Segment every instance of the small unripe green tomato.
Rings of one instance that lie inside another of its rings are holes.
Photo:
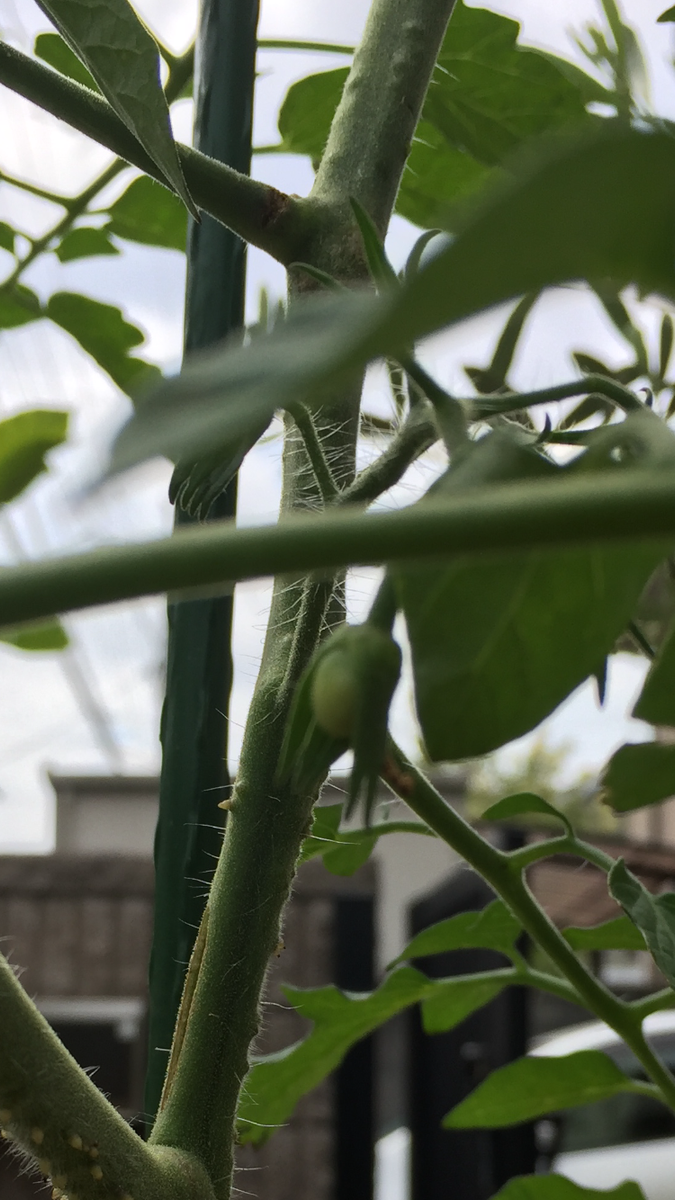
[[[316,666],[311,687],[311,701],[313,714],[317,724],[324,732],[337,739],[348,739],[353,731],[356,714],[359,691],[359,679],[352,656],[337,648],[323,657]]]

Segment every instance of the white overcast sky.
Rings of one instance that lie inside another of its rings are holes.
[[[66,656],[29,656],[0,644],[0,853],[48,850],[53,842],[53,800],[46,772],[151,772],[159,768],[158,726],[165,644],[165,605],[153,599],[66,619],[74,649]],[[0,518],[0,561],[165,534],[173,521],[165,493],[170,472],[166,463],[153,463],[86,504],[78,500],[78,484],[93,475],[112,434],[128,411],[128,403],[62,332],[42,324],[0,334],[0,417],[34,405],[67,408],[72,414],[72,440],[51,457],[52,470]],[[80,290],[121,307],[148,334],[146,353],[164,366],[177,366],[180,354],[185,263],[179,254],[132,246],[118,257],[61,266],[53,255],[45,256],[25,278],[42,296],[58,289]],[[108,154],[6,90],[0,88],[0,169],[57,191],[74,192],[106,165]],[[518,357],[514,380],[528,389],[571,377],[570,348],[587,349],[619,362],[626,358],[625,348],[592,301],[571,290],[550,295],[533,319]],[[636,661],[622,655],[611,667],[608,704],[599,712],[591,686],[582,687],[546,724],[550,741],[570,743],[569,772],[598,767],[626,737],[649,737],[648,729],[627,717],[644,670]],[[368,9],[364,0],[263,0],[260,36],[357,41]],[[270,588],[265,582],[238,589],[236,617],[236,680],[231,717],[231,753],[234,764],[260,652]],[[522,21],[524,41],[578,57],[568,31],[598,16],[593,0],[567,0],[563,6],[543,5],[540,0],[497,0],[486,6]],[[254,139],[260,145],[276,141],[276,113],[290,81],[345,62],[344,57],[264,51],[260,56]],[[667,64],[672,54],[672,28],[654,23],[666,0],[624,0],[624,14],[640,31],[651,58],[653,107],[663,115],[675,116],[675,75]],[[485,361],[501,317],[493,313],[433,342],[425,351],[427,364],[451,387],[466,391],[461,365]],[[279,494],[279,440],[250,455],[241,476],[240,521],[272,520]],[[197,14],[194,0],[143,0],[136,8],[171,48],[180,51],[190,42]],[[27,51],[36,33],[50,27],[33,0],[0,0],[0,34]],[[58,217],[57,210],[0,183],[0,217],[32,233],[42,232]],[[255,160],[255,173],[285,190],[304,195],[312,184],[307,161],[291,156],[262,156]],[[249,256],[249,306],[254,314],[261,284],[281,295],[283,271],[262,253]],[[442,464],[440,453],[414,469],[389,502],[406,502]],[[397,699],[394,720],[398,736],[412,750],[416,739],[406,683]],[[397,217],[392,224],[390,252],[400,262],[417,232]],[[373,572],[360,572],[352,582],[351,601],[356,616],[373,590]],[[175,109],[175,131],[183,141],[190,138],[191,105],[185,101]],[[387,405],[385,382],[375,374],[369,385],[371,407]],[[657,318],[645,304],[639,309],[654,342]],[[88,707],[104,716],[108,748]],[[9,268],[9,258],[0,250],[0,279]]]

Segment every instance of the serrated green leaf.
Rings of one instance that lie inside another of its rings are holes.
[[[675,987],[675,893],[662,893],[657,896],[652,895],[626,867],[623,859],[619,859],[610,872],[608,879],[610,893],[642,933],[655,962],[671,987]]]
[[[106,0],[105,4],[93,4],[87,0],[38,0],[39,5],[71,48],[87,67],[103,94],[161,171],[167,181],[195,216],[196,211],[185,182],[172,134],[168,107],[160,81],[160,62],[157,44],[139,19],[128,0]]]
[[[585,927],[569,927],[563,930],[563,935],[573,949],[579,951],[626,950],[632,951],[646,949],[644,937],[631,920],[626,916],[620,916],[595,926]]]
[[[38,475],[47,470],[45,456],[47,452],[65,441],[67,435],[68,413],[51,410],[31,410],[19,413],[0,422],[0,505],[9,502],[21,493]]]
[[[599,134],[534,152],[511,185],[493,191],[474,209],[455,239],[392,297],[380,298],[348,294],[316,297],[311,303],[294,305],[288,320],[247,347],[231,345],[195,356],[180,375],[146,398],[133,424],[126,427],[116,445],[114,464],[119,470],[156,453],[175,458],[209,451],[290,402],[320,403],[325,391],[373,358],[396,354],[420,338],[493,305],[546,286],[583,278],[613,278],[618,285],[635,282],[644,290],[675,296],[675,271],[671,251],[675,225],[675,141],[668,130],[649,133],[607,121]]]
[[[318,1084],[337,1067],[350,1047],[399,1012],[439,990],[443,992],[448,1022],[452,1007],[451,990],[455,986],[457,1001],[454,1011],[457,1023],[490,999],[487,977],[476,976],[469,980],[464,979],[434,981],[411,967],[401,967],[388,976],[374,992],[361,994],[342,992],[333,985],[313,990],[304,990],[287,987],[283,989],[289,1000],[302,1016],[314,1022],[314,1028],[304,1040],[286,1049],[254,1062],[241,1095],[238,1114],[239,1137],[242,1142],[262,1142],[291,1115],[299,1099]]]
[[[46,307],[45,315],[70,334],[91,357],[106,371],[122,391],[129,392],[160,377],[158,368],[130,355],[131,350],[144,342],[144,336],[140,329],[126,320],[118,308],[77,293],[61,292],[51,296]]]
[[[456,1129],[508,1127],[556,1111],[605,1099],[622,1092],[635,1090],[635,1084],[606,1054],[596,1050],[587,1050],[560,1057],[537,1056],[520,1058],[495,1071],[443,1119],[443,1127]]]
[[[626,812],[660,802],[675,795],[675,745],[651,743],[625,744],[616,751],[603,771],[600,781],[602,799],[617,812]]]
[[[476,948],[493,949],[509,955],[522,931],[521,925],[500,900],[494,900],[481,910],[464,912],[441,921],[417,934],[408,944],[402,953],[389,965],[388,970],[400,962],[459,949]]]
[[[627,1181],[609,1190],[596,1190],[580,1186],[564,1176],[553,1174],[513,1177],[493,1198],[493,1200],[645,1200],[642,1190],[634,1181]]]
[[[20,627],[13,631],[4,629],[0,636],[0,641],[22,650],[33,652],[52,652],[64,650],[70,642],[62,624],[57,619],[48,622]]]
[[[39,301],[34,292],[22,285],[18,284],[10,289],[0,288],[0,329],[7,329],[19,327],[32,321],[39,319],[42,314]]]
[[[13,254],[15,253],[15,245],[16,231],[6,222],[0,220],[0,248],[8,251]]]
[[[447,564],[392,569],[410,640],[417,710],[428,753],[433,761],[462,759],[486,754],[531,730],[596,669],[599,655],[609,653],[631,616],[644,585],[664,553],[657,547],[609,548],[497,555],[478,563],[457,556]],[[540,477],[542,481],[586,471],[585,455],[569,468],[558,468],[504,433],[493,433],[474,445],[455,470],[450,470],[433,489],[434,497],[517,478]],[[622,435],[629,441],[629,432],[652,437],[642,422],[626,420]],[[602,453],[609,461],[612,433]]]
[[[135,242],[172,249],[184,252],[186,248],[187,234],[187,214],[183,205],[177,197],[147,176],[143,176],[133,181],[109,209],[110,221],[107,227],[108,232],[122,238]]]
[[[73,51],[65,40],[58,33],[41,33],[36,37],[34,45],[34,52],[36,56],[66,77],[95,91],[99,90],[93,77],[82,61]]]
[[[63,263],[87,257],[107,255],[119,255],[119,249],[111,242],[106,230],[101,228],[81,227],[70,230],[57,246],[55,252],[59,260]]]
[[[507,820],[526,814],[542,814],[553,817],[562,822],[568,834],[573,837],[573,829],[566,815],[542,798],[531,793],[522,793],[506,797],[495,803],[481,814],[481,820]]]
[[[675,726],[675,626],[669,632],[648,672],[643,688],[633,710],[633,716],[654,725]]]

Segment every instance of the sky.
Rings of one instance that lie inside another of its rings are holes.
[[[53,846],[53,797],[47,773],[155,772],[159,765],[158,727],[166,640],[165,604],[161,597],[66,617],[72,648],[63,655],[28,655],[0,644],[0,853],[42,852]],[[30,406],[65,408],[72,414],[69,444],[50,455],[50,471],[0,515],[0,563],[169,533],[173,512],[165,497],[171,468],[162,460],[146,465],[90,499],[82,499],[82,485],[102,467],[111,438],[129,411],[129,403],[62,331],[43,323],[0,334],[0,417]],[[184,260],[178,253],[128,245],[117,258],[61,265],[53,254],[42,257],[25,279],[43,297],[58,289],[78,290],[119,306],[147,333],[144,354],[168,369],[177,369],[181,351]],[[5,89],[0,89],[0,169],[56,191],[75,192],[107,164],[107,153]],[[626,348],[593,301],[576,289],[552,292],[538,307],[520,347],[512,379],[519,387],[534,388],[571,378],[570,349],[587,349],[617,363],[626,360]],[[649,729],[627,717],[644,675],[644,664],[625,654],[612,660],[606,708],[599,710],[592,685],[581,687],[540,729],[553,744],[568,743],[567,774],[596,769],[623,740],[650,737]],[[365,21],[367,0],[263,0],[260,36],[356,42]],[[230,718],[230,754],[234,768],[260,654],[271,585],[266,580],[237,588],[235,628],[236,676]],[[542,5],[540,0],[496,0],[487,6],[522,22],[521,40],[583,61],[568,32],[598,18],[593,0],[567,0],[566,5]],[[304,75],[348,62],[341,56],[264,51],[260,55],[253,144],[274,143],[278,108],[289,84]],[[420,351],[426,364],[446,386],[467,394],[462,364],[486,361],[504,313],[489,313],[433,340]],[[624,0],[624,14],[640,31],[650,56],[653,108],[664,115],[675,116],[675,78],[668,64],[673,52],[672,27],[655,25],[665,0]],[[240,475],[239,522],[273,521],[279,496],[281,443],[278,435],[250,455]],[[181,51],[190,42],[197,15],[194,0],[143,0],[136,9],[172,50]],[[36,34],[51,27],[33,0],[0,0],[0,34],[27,52]],[[0,182],[0,216],[33,234],[41,232],[60,214],[52,207]],[[308,162],[294,155],[255,158],[254,174],[287,191],[306,195],[313,179]],[[253,319],[261,286],[283,295],[283,270],[260,251],[249,253],[247,305]],[[409,503],[443,467],[443,453],[435,449],[385,500],[387,505]],[[406,677],[394,702],[394,733],[410,751],[418,742]],[[358,620],[377,581],[374,571],[358,571],[350,580],[350,614]],[[394,264],[401,263],[419,231],[395,217],[387,244]],[[368,382],[368,407],[385,413],[389,398],[382,372],[373,371]],[[181,140],[190,141],[191,103],[183,102],[174,108],[174,131]],[[653,307],[635,306],[654,346],[657,319]],[[508,759],[525,752],[534,734],[501,752]],[[0,250],[0,279],[9,268],[9,257]],[[129,171],[113,187],[119,192],[134,176]]]

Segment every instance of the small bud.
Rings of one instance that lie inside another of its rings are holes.
[[[82,1139],[79,1134],[72,1134],[67,1138],[68,1143],[72,1148],[76,1150],[81,1151],[83,1147]]]

